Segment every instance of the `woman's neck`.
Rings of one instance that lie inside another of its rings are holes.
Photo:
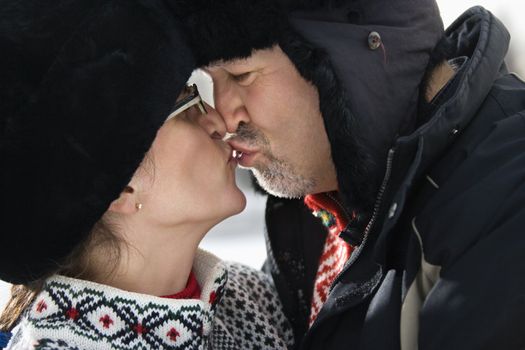
[[[121,254],[120,258],[115,269],[107,259],[108,254],[101,251],[94,257],[95,264],[99,267],[94,277],[95,282],[106,284],[117,288],[133,292],[158,296],[171,295],[182,291],[186,286],[192,268],[195,255],[198,245],[210,227],[186,224],[175,227],[156,227],[150,224],[144,225],[138,222],[127,222],[123,225],[118,225],[123,228]]]

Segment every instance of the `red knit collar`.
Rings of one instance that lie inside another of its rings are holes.
[[[188,280],[187,285],[184,290],[181,291],[172,295],[162,296],[163,298],[176,299],[200,299],[201,289],[195,276],[191,270]]]
[[[349,218],[342,206],[342,204],[337,198],[338,194],[335,190],[334,192],[327,192],[308,195],[303,199],[307,207],[311,209],[315,216],[321,216],[323,211],[333,216],[334,220],[335,221],[328,224],[325,221],[324,224],[332,231],[337,231],[337,234],[346,228],[350,221],[354,219],[353,216]]]

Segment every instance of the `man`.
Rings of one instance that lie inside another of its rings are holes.
[[[508,32],[492,14],[480,7],[469,10],[444,32],[435,0],[385,0],[260,2],[198,0],[184,4],[190,41],[199,61],[213,77],[216,108],[224,117],[241,165],[251,168],[260,185],[270,193],[266,212],[269,255],[266,267],[271,272],[294,329],[298,349],[525,349],[522,327],[525,317],[525,262],[522,252],[525,245],[525,83],[507,72],[504,60],[509,40]],[[329,230],[323,234],[308,213],[300,197]]]

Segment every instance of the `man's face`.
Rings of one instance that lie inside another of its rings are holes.
[[[228,132],[237,134],[229,142],[234,149],[243,154],[239,156],[239,163],[242,167],[251,168],[260,185],[273,195],[290,198],[300,197],[308,194],[336,190],[337,186],[336,174],[331,156],[330,147],[319,108],[319,98],[316,88],[301,77],[293,64],[278,46],[271,49],[257,51],[247,59],[230,61],[212,66],[206,69],[213,79],[215,107],[225,120]]]

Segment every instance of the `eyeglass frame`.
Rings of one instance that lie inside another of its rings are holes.
[[[208,113],[201,96],[200,95],[196,84],[195,84],[185,86],[190,89],[189,95],[180,100],[181,101],[176,102],[173,108],[174,110],[168,116],[165,121],[166,122],[192,107],[197,105],[202,114],[206,114]]]

